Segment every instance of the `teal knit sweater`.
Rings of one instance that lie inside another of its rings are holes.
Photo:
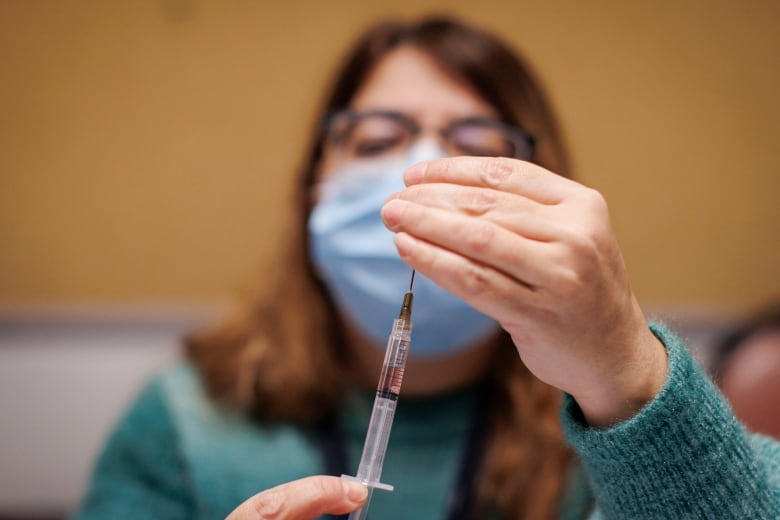
[[[721,518],[780,519],[780,445],[771,439],[746,433],[721,397],[677,338],[660,326],[651,327],[669,350],[669,377],[661,393],[635,417],[609,430],[588,429],[575,402],[567,397],[561,416],[564,430],[585,471],[575,471],[562,505],[562,519],[652,519]],[[114,432],[96,466],[90,489],[76,516],[77,520],[149,518],[172,519],[221,519],[245,499],[262,490],[284,482],[325,471],[322,456],[313,432],[289,425],[260,426],[216,406],[206,397],[196,373],[184,364],[150,382]],[[375,492],[371,507],[371,519],[442,519],[452,489],[477,398],[474,388],[432,398],[403,398],[399,403],[382,479],[396,487],[392,493]],[[340,419],[345,436],[348,459],[357,465],[374,396],[358,393],[346,396]]]

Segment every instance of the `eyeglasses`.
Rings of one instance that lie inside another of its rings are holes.
[[[424,130],[415,120],[400,112],[380,110],[361,112],[350,110],[343,110],[333,114],[326,120],[325,131],[327,139],[341,151],[343,159],[354,159],[386,156],[403,153],[412,145]],[[453,121],[445,127],[436,130],[442,141],[443,147],[448,154],[457,155],[512,157],[530,161],[535,147],[533,138],[518,128],[494,119],[482,117],[469,117]]]

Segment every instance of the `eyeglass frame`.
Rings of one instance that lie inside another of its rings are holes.
[[[536,142],[534,136],[526,132],[519,127],[494,118],[479,116],[470,116],[451,121],[445,127],[436,129],[436,133],[446,142],[450,142],[448,136],[459,127],[468,124],[499,129],[516,151],[525,147],[528,151],[527,157],[516,153],[510,157],[530,161],[534,158],[536,151]],[[330,112],[323,120],[322,129],[325,143],[329,140],[337,145],[344,141],[344,137],[333,138],[331,128],[335,120],[339,118],[348,117],[352,118],[351,127],[354,127],[357,121],[365,117],[382,116],[394,120],[407,130],[412,138],[416,138],[426,129],[411,117],[399,111],[380,109],[361,111],[347,108]]]

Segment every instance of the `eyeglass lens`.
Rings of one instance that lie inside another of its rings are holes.
[[[339,146],[345,159],[356,159],[399,154],[405,152],[413,143],[421,131],[420,127],[412,120],[401,114],[379,112],[360,114],[352,113],[342,114],[332,119],[328,132],[329,137]],[[443,140],[442,144],[446,152],[452,155],[492,156],[515,157],[525,159],[530,159],[530,146],[526,137],[520,131],[496,121],[485,119],[472,118],[455,122],[439,132]]]

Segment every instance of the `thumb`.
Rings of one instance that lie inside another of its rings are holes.
[[[361,484],[330,476],[313,476],[286,483],[264,491],[248,499],[233,511],[225,520],[310,520],[325,514],[342,514],[355,510],[367,500],[368,489]]]

